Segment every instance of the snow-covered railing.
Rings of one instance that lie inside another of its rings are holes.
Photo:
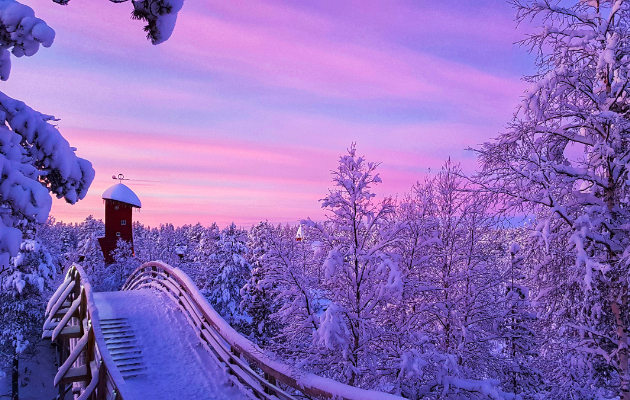
[[[382,392],[370,391],[346,385],[333,380],[302,371],[281,362],[235,331],[212,307],[185,273],[162,262],[150,262],[142,265],[131,274],[121,290],[132,290],[150,287],[164,292],[179,305],[189,322],[193,326],[205,347],[221,362],[228,368],[235,384],[246,387],[253,391],[258,398],[272,400],[278,399],[293,400],[307,396],[313,398],[348,400],[401,400],[400,397]],[[294,389],[302,394],[292,394]]]
[[[57,344],[57,355],[59,368],[54,381],[55,386],[59,386],[59,399],[63,400],[67,392],[71,389],[76,400],[123,400],[123,396],[125,383],[108,350],[101,330],[99,317],[94,301],[91,286],[83,269],[74,263],[68,270],[64,280],[49,301],[46,309],[43,338],[49,338]]]

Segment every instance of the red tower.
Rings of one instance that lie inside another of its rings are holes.
[[[110,187],[103,193],[102,197],[105,203],[105,236],[98,239],[107,264],[113,262],[112,252],[116,247],[119,238],[133,244],[132,225],[132,211],[134,207],[141,208],[141,202],[135,193],[124,184],[120,183]]]

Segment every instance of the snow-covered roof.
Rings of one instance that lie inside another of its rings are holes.
[[[114,200],[129,204],[136,207],[141,208],[141,202],[137,195],[128,187],[121,183],[113,185],[109,188],[103,193],[102,198],[105,199]]]

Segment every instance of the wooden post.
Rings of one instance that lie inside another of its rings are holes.
[[[264,379],[274,386],[277,384],[276,378],[266,372],[264,372]],[[276,395],[276,392],[268,387],[269,386],[265,386],[264,389],[264,393],[271,395]]]
[[[75,269],[75,278],[74,276],[75,284],[71,294],[73,294],[71,298],[73,300],[79,297],[79,296],[81,292],[81,278],[77,271]]]
[[[88,341],[86,346],[84,350],[85,352],[85,364],[87,368],[87,378],[86,385],[91,381],[93,372],[91,368],[91,363],[95,358],[95,339],[93,327],[89,326],[88,329]]]
[[[59,389],[59,393],[58,400],[65,400],[66,386],[64,383],[60,383],[58,389]]]
[[[57,341],[58,345],[57,344],[58,350],[58,367],[62,366],[64,362],[65,350],[65,341],[67,341],[62,339]],[[64,383],[60,383],[58,387],[59,393],[58,400],[64,400],[65,398],[66,388]]]
[[[106,392],[107,384],[106,380],[107,378],[107,372],[106,367],[102,360],[99,363],[99,380],[97,385],[96,392],[95,400],[107,400],[105,396],[106,396]]]
[[[230,346],[230,352],[232,355],[232,357],[230,357],[229,362],[231,364],[235,364],[233,358],[240,358],[240,353],[232,346]],[[231,368],[230,367],[229,372],[230,374],[235,375]]]

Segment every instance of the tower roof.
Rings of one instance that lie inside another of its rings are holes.
[[[102,198],[105,199],[114,200],[129,204],[135,207],[141,208],[141,202],[137,195],[128,187],[121,183],[114,185],[110,187],[103,193]]]

